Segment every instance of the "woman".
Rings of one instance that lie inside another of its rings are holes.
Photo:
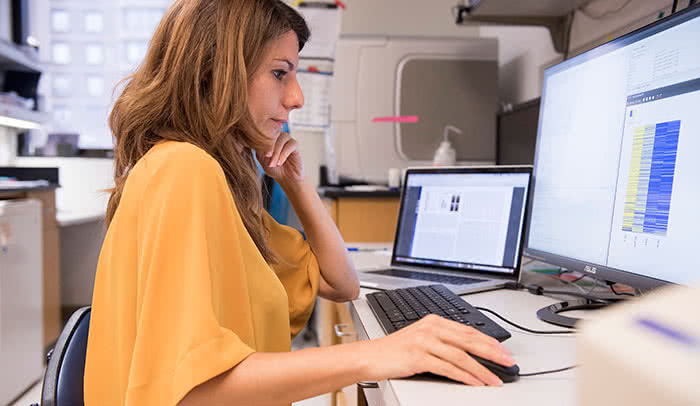
[[[339,234],[313,187],[304,180],[301,159],[296,142],[280,130],[290,111],[303,105],[303,96],[296,78],[298,54],[309,34],[302,17],[279,0],[178,0],[168,11],[156,31],[143,64],[134,72],[114,107],[109,120],[115,139],[115,184],[106,214],[109,226],[100,257],[95,285],[85,376],[86,405],[114,405],[287,404],[363,380],[379,380],[430,371],[472,385],[499,385],[500,380],[471,358],[467,352],[507,365],[513,364],[499,342],[476,331],[440,317],[429,317],[381,340],[290,352],[290,340],[307,322],[317,294],[333,301],[347,301],[359,296],[358,280]],[[302,221],[308,242],[295,231],[276,223],[263,209],[253,153],[268,174],[282,186]]]

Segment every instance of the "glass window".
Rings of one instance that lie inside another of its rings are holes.
[[[149,32],[154,32],[163,17],[165,13],[165,9],[161,8],[162,9],[154,9],[150,10],[149,17],[148,15],[149,20],[148,22]]]
[[[70,29],[70,15],[67,10],[57,9],[53,9],[51,12],[51,27],[54,32],[68,32]]]
[[[53,74],[53,95],[61,97],[69,96],[71,92],[71,76],[64,74]]]
[[[111,141],[110,132],[108,125],[108,111],[107,107],[101,106],[88,106],[86,109],[86,118],[81,136],[81,139],[85,135],[85,140],[80,143],[93,148],[100,148],[100,139],[104,145],[105,140]]]
[[[141,62],[145,56],[147,51],[148,46],[148,42],[144,41],[128,41],[126,44],[126,58],[129,63],[133,64],[137,64]]]
[[[91,96],[95,97],[103,95],[104,87],[104,81],[103,77],[96,75],[88,75],[86,82],[87,93]]]
[[[165,9],[161,8],[125,8],[123,11],[123,29],[128,32],[149,33],[153,32],[163,16]]]
[[[80,145],[93,147],[110,148],[114,145],[107,123],[108,106],[99,106],[110,102],[113,90],[117,96],[126,84],[125,82],[113,89],[117,82],[143,61],[152,34],[173,0],[44,0],[35,0],[42,4],[46,3],[45,12],[38,14],[38,25],[47,28],[38,32],[39,40],[46,46],[49,62],[42,87],[46,88],[46,104],[52,116],[51,122],[46,124],[48,131],[81,133]]]
[[[86,63],[92,65],[97,65],[102,64],[104,59],[103,50],[103,46],[99,44],[93,44],[87,44],[85,47],[85,53]]]
[[[71,61],[71,50],[69,44],[65,42],[54,42],[52,45],[52,58],[54,63],[59,64],[69,64]]]
[[[58,105],[53,107],[53,119],[54,129],[61,131],[70,130],[72,125],[72,114],[71,110],[68,106],[62,105]]]
[[[102,33],[104,24],[103,17],[103,13],[99,11],[88,11],[85,15],[85,32],[92,33]]]

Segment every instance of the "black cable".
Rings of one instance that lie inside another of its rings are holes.
[[[671,13],[672,14],[676,12],[678,3],[678,0],[673,0],[672,8]]]
[[[480,307],[474,307],[479,310],[490,313],[507,323],[515,327],[530,333],[539,334],[572,334],[576,332],[573,330],[565,330],[543,331],[530,329],[519,325],[513,322],[508,320],[494,311],[486,308]]]
[[[577,297],[594,301],[603,301],[607,299],[605,299],[594,297],[583,293],[567,291],[550,290],[546,290],[539,286],[525,286],[529,291],[537,295],[549,294],[556,295],[565,295]],[[534,293],[533,291],[534,290],[538,293]]]
[[[552,370],[544,371],[529,373],[520,373],[518,374],[520,377],[531,376],[548,374],[561,372],[572,369],[573,369],[579,366],[577,365],[572,365],[574,366],[570,366],[558,369]]]
[[[507,289],[515,290],[526,289],[531,293],[535,295],[551,294],[558,295],[566,295],[570,296],[583,298],[592,301],[605,303],[609,299],[595,297],[585,294],[577,292],[567,291],[550,290],[546,290],[542,287],[537,285],[525,285],[520,283],[514,282],[508,282],[503,286]]]

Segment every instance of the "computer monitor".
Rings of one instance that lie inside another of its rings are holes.
[[[540,107],[540,97],[532,100],[518,104],[498,113],[497,118],[497,165],[532,165],[534,160],[535,148],[538,127],[538,123]]]
[[[700,9],[696,6],[685,10],[545,70],[534,169],[534,183],[526,255],[602,280],[623,283],[645,291],[669,283],[686,285],[700,278],[698,251],[700,247],[700,37]]]

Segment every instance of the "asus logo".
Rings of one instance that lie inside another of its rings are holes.
[[[584,267],[584,271],[592,274],[596,274],[597,270],[597,268],[593,266],[587,265]]]

